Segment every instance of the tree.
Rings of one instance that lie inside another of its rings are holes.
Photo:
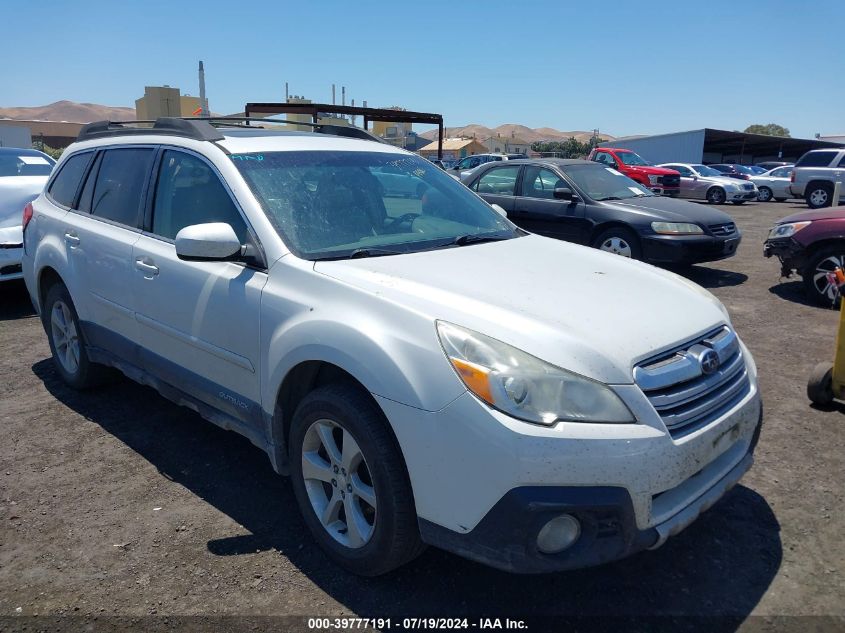
[[[758,134],[782,137],[790,137],[790,133],[788,129],[782,126],[772,123],[764,125],[760,124],[754,124],[747,127],[744,131],[746,133]]]
[[[594,145],[604,141],[599,138],[592,139],[588,142],[580,142],[575,137],[571,137],[563,141],[540,141],[533,143],[531,147],[533,151],[546,154],[553,154],[558,157],[563,158],[584,158],[589,154]]]

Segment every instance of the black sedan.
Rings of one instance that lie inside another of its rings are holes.
[[[734,255],[741,239],[741,234],[731,217],[722,211],[681,200],[657,195],[615,170],[591,161],[559,159],[529,159],[491,163],[481,166],[466,176],[463,182],[489,203],[502,207],[515,224],[534,233],[590,246],[621,255],[654,263],[689,264],[723,259]]]
[[[708,166],[720,172],[725,176],[742,180],[749,180],[754,176],[759,175],[750,167],[742,165],[732,164],[713,164]]]

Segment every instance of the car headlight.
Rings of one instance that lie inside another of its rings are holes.
[[[488,336],[442,321],[437,321],[437,331],[442,347],[460,379],[473,394],[494,408],[523,421],[550,426],[559,421],[613,423],[633,423],[635,418],[618,396],[606,385],[549,364],[529,354]]]
[[[802,221],[804,222],[786,223],[777,225],[770,230],[768,237],[770,238],[784,238],[793,236],[794,234],[811,224],[811,221]]]
[[[682,235],[690,235],[703,234],[703,229],[696,224],[690,223],[658,222],[652,222],[651,227],[654,232],[659,234]]]
[[[659,184],[659,180],[660,176],[658,175],[648,175],[649,182],[652,186],[653,185]]]

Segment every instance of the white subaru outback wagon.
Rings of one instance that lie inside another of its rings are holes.
[[[287,132],[162,118],[151,129],[104,123],[89,124],[65,153],[42,194],[24,210],[25,282],[43,322],[58,372],[71,388],[89,388],[109,365],[224,428],[238,431],[266,452],[277,472],[290,475],[300,510],[314,537],[334,561],[358,574],[380,575],[412,559],[427,543],[507,571],[542,572],[598,564],[661,545],[719,499],[749,469],[762,418],[754,361],[734,331],[725,308],[707,291],[673,274],[614,255],[526,233],[436,166],[410,153],[374,141],[328,133]]]

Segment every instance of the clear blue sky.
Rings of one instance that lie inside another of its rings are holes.
[[[143,0],[3,0],[0,45],[0,106],[41,105],[62,99],[111,105],[133,105],[145,85],[171,85],[197,95],[196,60],[204,59],[210,109],[224,114],[240,110],[246,101],[283,101],[285,80],[293,94],[330,102],[332,82],[347,86],[347,99],[366,100],[370,106],[400,105],[409,109],[444,113],[447,125],[519,123],[567,130],[596,128],[617,135],[666,132],[705,127],[743,129],[750,124],[776,122],[789,128],[794,136],[810,137],[815,133],[845,133],[845,59],[842,54],[845,31],[845,0],[711,0],[696,2],[581,0],[571,2],[519,0],[394,2],[241,2]]]

